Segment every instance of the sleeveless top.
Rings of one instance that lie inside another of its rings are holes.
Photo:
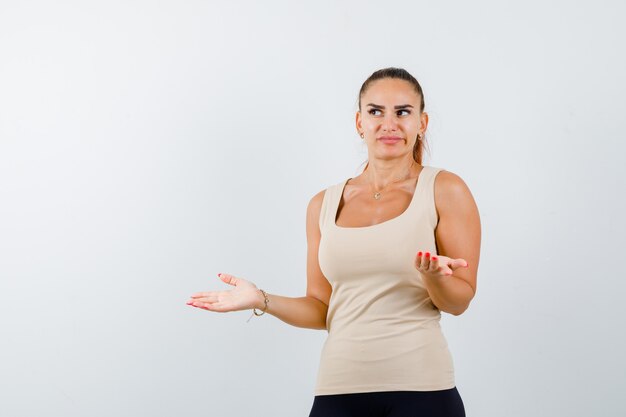
[[[399,216],[375,225],[359,227],[339,227],[335,220],[339,204],[347,179],[326,189],[321,208],[319,225],[321,233],[318,256],[321,270],[332,286],[326,321],[328,334],[322,349],[314,395],[321,395],[383,391],[429,391],[453,388],[455,384],[453,361],[440,326],[440,311],[432,302],[419,272],[414,265],[418,251],[436,253],[434,230],[438,221],[434,199],[434,179],[441,168],[422,166],[414,194],[408,208]]]

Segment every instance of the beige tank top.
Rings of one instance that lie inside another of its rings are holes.
[[[339,227],[335,221],[338,207],[347,179],[328,188],[323,198],[320,215],[320,227],[319,262],[321,270],[332,286],[327,316],[327,337],[322,350],[315,391],[315,395],[384,391],[429,391],[453,388],[455,384],[453,363],[446,340],[440,328],[440,311],[434,306],[414,264],[417,252],[421,250],[436,253],[434,230],[438,221],[434,200],[434,178],[441,169],[424,165],[419,175],[415,191],[408,208],[399,216],[375,225],[360,227]]]

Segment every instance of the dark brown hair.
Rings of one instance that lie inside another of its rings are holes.
[[[361,112],[361,99],[362,97],[373,82],[385,78],[399,79],[407,81],[413,86],[415,91],[420,96],[420,115],[424,110],[425,104],[423,91],[418,81],[408,72],[404,68],[389,67],[375,71],[369,76],[362,85],[358,97],[358,107]],[[413,150],[413,158],[418,164],[422,165],[422,159],[425,146],[425,137],[423,134],[421,140],[416,140]],[[367,164],[364,169],[364,171],[367,167]],[[370,163],[366,161],[368,165]]]

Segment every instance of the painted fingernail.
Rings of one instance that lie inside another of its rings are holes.
[[[437,260],[437,258],[438,257],[434,256],[430,259],[435,260]]]
[[[426,252],[425,255],[426,257],[430,257],[430,253],[428,252]]]
[[[417,255],[420,256],[422,256],[422,252],[420,250]]]
[[[216,274],[219,276],[217,277],[221,277],[221,273]]]

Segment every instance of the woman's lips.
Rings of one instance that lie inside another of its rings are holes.
[[[379,138],[380,141],[387,144],[394,144],[402,140],[402,138],[398,137],[383,137]]]

